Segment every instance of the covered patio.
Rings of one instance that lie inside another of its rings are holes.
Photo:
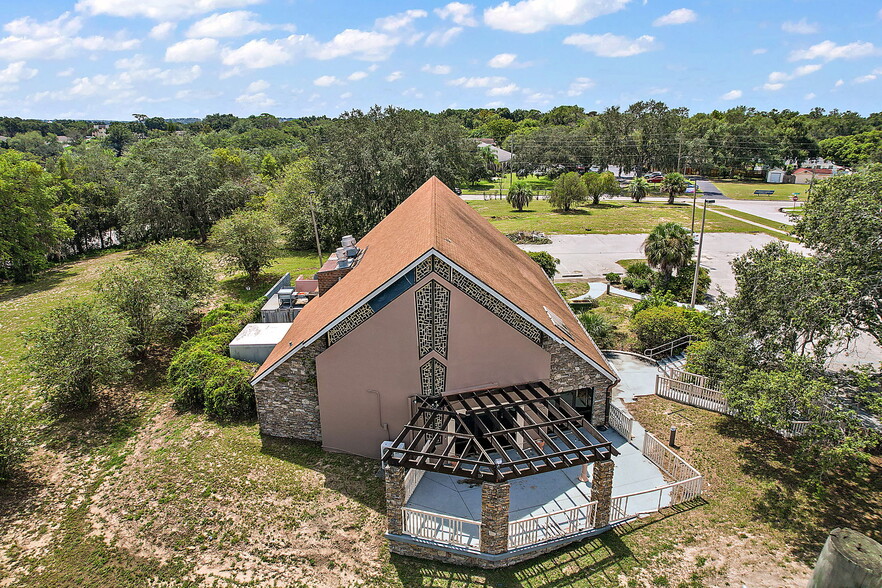
[[[692,498],[701,492],[701,476],[650,435],[644,436],[642,450],[630,442],[630,417],[613,406],[610,423],[626,423],[625,435],[608,428],[603,434],[582,418],[575,409],[540,382],[518,386],[422,399],[413,418],[386,453],[388,534],[393,552],[451,560],[443,553],[471,556],[470,564],[491,567],[512,563],[582,538],[639,515]]]

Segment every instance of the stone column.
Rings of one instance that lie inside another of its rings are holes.
[[[500,554],[508,551],[508,533],[510,498],[510,485],[506,482],[500,483],[482,482],[482,510],[480,546],[481,552],[489,554]]]
[[[402,467],[390,465],[386,465],[385,470],[386,511],[388,526],[388,533],[398,535],[403,534],[402,508],[404,507],[405,486],[404,482],[406,470]]]
[[[610,459],[594,462],[593,469],[591,496],[591,501],[597,501],[595,520],[595,528],[602,528],[609,524],[611,516],[611,503],[613,482],[614,466],[614,462]]]

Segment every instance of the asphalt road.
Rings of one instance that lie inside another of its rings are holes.
[[[627,234],[623,235],[551,235],[552,243],[544,245],[521,245],[523,249],[530,251],[546,251],[560,260],[558,280],[563,276],[573,276],[589,279],[602,279],[605,274],[611,272],[623,273],[624,269],[616,263],[617,260],[643,258],[643,244],[647,234]],[[709,269],[712,281],[711,294],[715,292],[717,287],[727,294],[733,294],[735,290],[735,280],[730,264],[733,259],[741,255],[752,247],[761,247],[775,239],[765,234],[733,233],[706,233],[702,253],[702,265]],[[790,249],[806,253],[806,249],[799,244],[788,243]]]

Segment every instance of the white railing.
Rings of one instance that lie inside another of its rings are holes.
[[[402,513],[403,532],[408,535],[446,544],[479,550],[480,546],[480,533],[481,523],[478,521],[423,511],[404,507]]]
[[[554,512],[540,515],[526,519],[510,522],[508,532],[508,548],[512,549],[535,544],[579,533],[594,528],[597,501],[588,504]]]
[[[707,377],[671,368],[667,370],[665,375],[657,375],[656,380],[656,395],[685,404],[724,414],[732,414],[723,392],[718,389],[718,385]]]
[[[609,418],[609,425],[628,441],[630,441],[632,437],[632,432],[634,419],[622,409],[610,403]]]
[[[642,453],[660,469],[675,481],[682,481],[701,476],[699,472],[680,457],[663,444],[654,436],[647,431],[644,436],[644,444]]]
[[[663,507],[672,506],[685,502],[701,495],[703,482],[701,475],[648,490],[612,497],[611,504],[610,522],[615,523],[630,518],[660,511]]]
[[[425,473],[425,470],[411,468],[406,473],[404,479],[404,504],[407,503],[413,494],[422,478]]]
[[[694,336],[692,335],[687,335],[662,344],[656,347],[644,350],[643,355],[654,359],[656,355],[659,355],[664,353],[673,354],[673,350],[679,347],[685,347],[693,340]]]

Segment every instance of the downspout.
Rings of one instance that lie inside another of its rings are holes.
[[[380,425],[380,428],[385,430],[387,437],[387,441],[392,441],[389,427],[388,423],[384,422],[383,421],[381,398],[379,392],[375,390],[368,390],[367,392],[370,394],[375,394],[377,398],[378,413]]]

